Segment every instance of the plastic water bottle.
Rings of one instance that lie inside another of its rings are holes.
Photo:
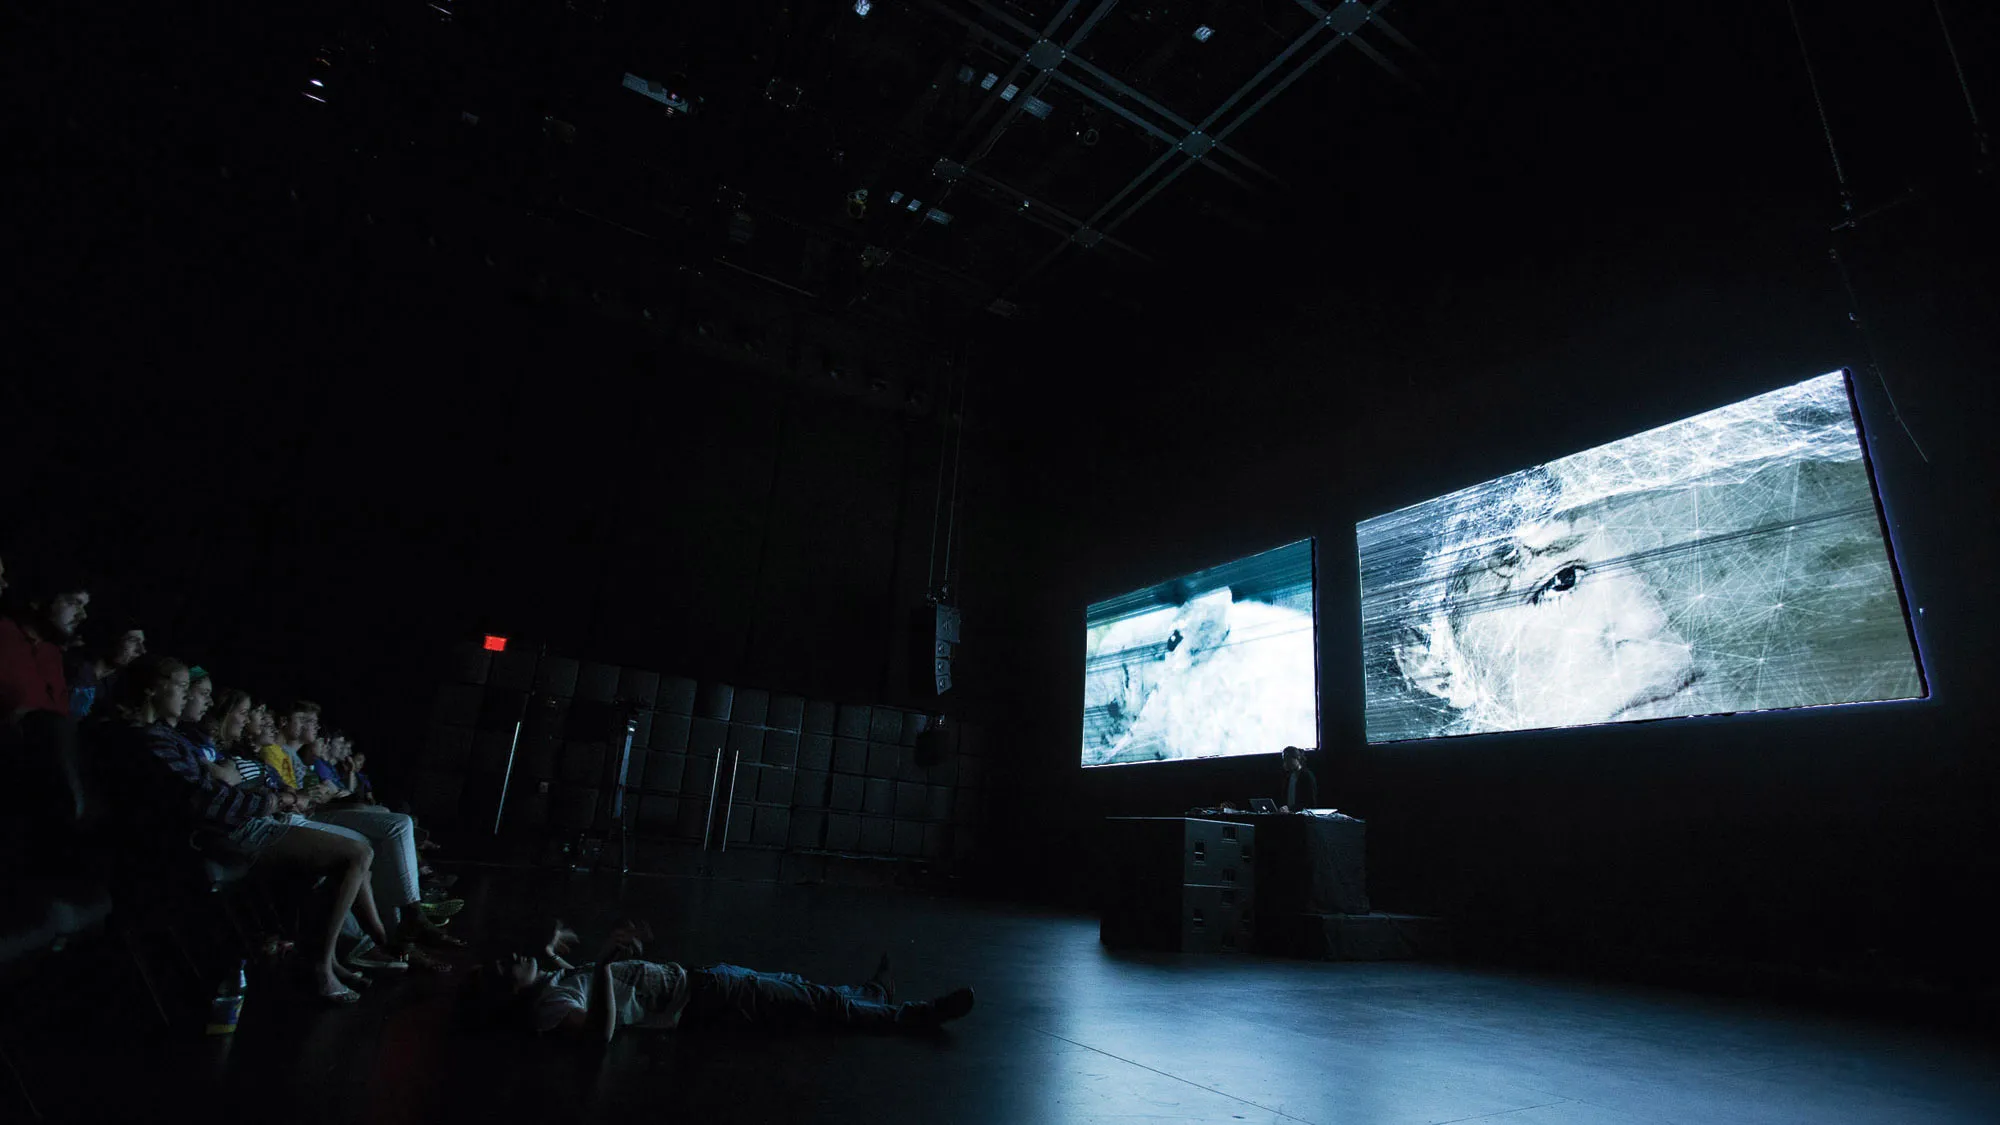
[[[232,1035],[237,1028],[247,987],[247,961],[240,961],[237,973],[223,981],[211,1003],[206,1030],[209,1035]]]

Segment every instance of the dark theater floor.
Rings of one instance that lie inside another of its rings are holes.
[[[454,1027],[453,993],[464,972],[377,986],[352,1010],[315,1011],[275,988],[254,989],[234,1042],[207,1040],[190,1030],[161,1043],[59,1032],[10,1036],[10,1050],[51,1120],[230,1120],[376,1122],[619,1120],[1001,1123],[1128,1121],[1409,1123],[1479,1121],[1514,1125],[2000,1122],[2000,1071],[1993,1046],[1933,1033],[1733,1001],[1431,964],[1302,963],[1253,958],[1118,954],[1101,947],[1092,918],[890,891],[461,867],[469,908],[452,929],[482,941],[533,936],[541,919],[561,915],[593,938],[621,914],[653,922],[659,957],[791,969],[831,982],[865,977],[881,949],[893,952],[901,995],[912,998],[970,982],[980,995],[971,1017],[927,1038],[802,1035],[782,1039],[622,1033],[606,1052]]]

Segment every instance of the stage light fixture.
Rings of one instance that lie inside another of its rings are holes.
[[[1193,34],[1194,38],[1199,42],[1206,42],[1212,37],[1213,29],[1205,25],[1197,27]]]
[[[1003,101],[1010,101],[1019,93],[1019,88],[1017,84],[1010,83],[1001,91],[1000,96]]]
[[[982,79],[980,84],[982,89],[990,89],[999,81],[999,74],[990,72]]]
[[[484,640],[484,647],[485,651],[501,652],[505,651],[508,641],[507,637],[495,635],[485,635]]]
[[[872,5],[871,0],[855,0],[854,5],[854,10],[857,16],[862,18],[866,18],[872,9]]]

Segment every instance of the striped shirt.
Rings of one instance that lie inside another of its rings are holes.
[[[271,815],[276,809],[276,796],[260,790],[235,787],[215,778],[209,771],[201,753],[186,736],[165,723],[157,723],[135,730],[136,741],[146,754],[155,776],[164,781],[169,776],[186,788],[192,814],[198,823],[231,831],[254,817]]]

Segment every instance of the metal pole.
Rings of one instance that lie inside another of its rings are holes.
[[[705,820],[703,850],[708,850],[710,837],[712,832],[713,806],[719,790],[720,756],[721,747],[718,747],[715,768],[712,774],[710,802]]]
[[[719,851],[726,852],[728,840],[728,831],[733,810],[733,794],[739,774],[740,750],[732,756],[732,778],[729,796],[729,803],[725,808],[725,818],[724,833]]]
[[[492,834],[498,836],[505,808],[505,804],[511,781],[511,774],[514,764],[518,743],[524,719],[517,721],[511,742],[498,805]]]

